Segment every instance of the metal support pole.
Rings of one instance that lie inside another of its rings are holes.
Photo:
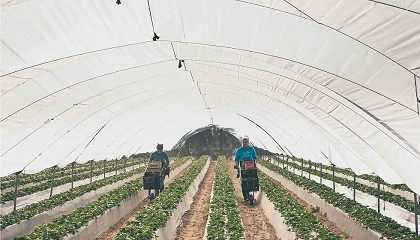
[[[417,193],[414,193],[414,207],[415,223],[415,231],[417,235],[419,235],[418,228],[418,220],[417,207],[418,201],[417,203],[418,198],[417,197]]]
[[[335,166],[336,165],[332,164],[333,172],[333,190],[335,193]]]
[[[104,164],[103,169],[104,179],[106,176],[106,160],[104,160]]]
[[[52,167],[53,172],[51,181],[50,196],[49,195],[50,199],[52,197],[54,184],[55,178],[56,169],[57,165],[56,165]]]
[[[115,174],[117,174],[117,170],[118,164],[117,159],[115,159]]]
[[[293,172],[295,175],[295,170],[296,166],[295,165],[296,163],[294,157],[293,159]]]
[[[353,190],[353,199],[355,202],[356,188],[356,174],[354,174],[353,178],[354,176]]]
[[[383,199],[383,211],[385,211],[385,199]],[[385,191],[385,187],[384,189],[385,185],[384,183],[382,186],[382,190]]]
[[[90,183],[92,183],[93,173],[93,160],[91,160],[90,167]]]
[[[283,170],[285,168],[284,155],[282,158],[282,162]]]
[[[320,184],[322,184],[322,175],[323,177],[322,172],[322,164],[321,162],[320,169]]]
[[[14,206],[13,210],[15,211],[16,210],[17,200],[17,191],[19,183],[19,174],[23,171],[20,171],[15,173],[16,176],[15,181],[15,185],[14,200]]]
[[[286,161],[287,171],[289,168],[289,158],[287,155]]]
[[[74,168],[75,162],[72,162],[72,166],[71,177],[72,180],[71,185],[71,189],[73,189],[74,185]]]
[[[381,177],[377,176],[377,188],[378,192],[377,190],[378,205],[377,210],[378,208],[378,213],[380,213],[380,178]]]
[[[308,169],[309,175],[309,180],[311,180],[311,162],[309,159],[309,171]]]
[[[303,176],[303,158],[301,158],[301,176]]]
[[[124,174],[126,171],[127,163],[127,159],[125,159],[124,168]]]

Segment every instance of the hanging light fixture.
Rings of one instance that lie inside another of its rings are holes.
[[[182,63],[184,63],[184,60],[179,60],[178,68],[182,68]]]
[[[153,41],[155,41],[161,38],[154,32]]]
[[[116,1],[117,5],[120,5],[122,3],[120,2],[122,1],[118,0]]]

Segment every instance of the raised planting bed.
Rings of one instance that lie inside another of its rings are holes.
[[[330,188],[324,185],[294,174],[280,167],[275,166],[266,161],[263,160],[259,162],[260,169],[264,169],[260,166],[263,166],[274,172],[276,175],[280,174],[286,179],[305,190],[302,194],[309,192],[317,195],[323,200],[318,202],[326,202],[347,214],[350,218],[355,220],[355,222],[362,224],[360,229],[367,228],[371,229],[377,232],[375,240],[382,235],[389,239],[420,239],[420,236],[416,236],[409,228],[402,226],[392,219],[377,213],[376,211],[368,207],[362,205],[340,194],[335,192]],[[344,226],[350,222],[345,222],[343,226],[340,225],[336,220],[331,219],[336,222],[339,226],[346,228],[346,226]],[[363,231],[348,230],[354,234],[358,233]],[[317,205],[318,204],[311,203],[306,199],[302,199],[313,205]],[[370,238],[363,238],[356,236],[355,237],[359,239],[372,239]],[[333,216],[339,214],[329,214],[330,219]],[[323,212],[328,212],[327,209],[322,209]],[[295,192],[298,191],[295,189],[289,189]],[[369,234],[375,234],[372,230]]]
[[[234,189],[230,174],[228,162],[224,157],[218,157],[213,188],[213,194],[210,205],[209,224],[206,231],[207,239],[244,239],[244,229],[242,225],[237,201],[235,195]]]
[[[27,229],[40,224],[56,216],[51,210],[86,194],[122,180],[140,173],[144,171],[144,167],[138,169],[96,181],[89,184],[83,185],[55,195],[50,198],[34,203],[5,215],[1,219],[1,227],[3,236],[15,231],[8,227],[26,220],[26,222],[21,225],[17,225],[13,227],[20,233],[22,228]],[[64,210],[60,210],[57,214],[62,214]],[[41,215],[39,215],[47,211],[51,211]]]
[[[70,234],[76,233],[79,228],[87,224],[91,220],[97,218],[107,210],[119,205],[125,199],[141,191],[142,185],[141,179],[137,179],[127,182],[123,185],[105,194],[101,195],[98,199],[79,208],[65,215],[61,215],[57,218],[54,218],[52,221],[36,227],[34,231],[28,235],[16,239],[55,239],[62,238]],[[182,161],[176,162],[170,166],[175,167],[185,161],[186,159]],[[22,230],[26,231],[28,230],[24,229]]]
[[[380,190],[380,195],[382,199],[388,202],[395,204],[395,205],[414,213],[414,201],[406,199],[406,198],[401,196],[384,190]],[[311,169],[307,168],[295,163],[289,163],[290,165],[299,170],[309,172],[313,175],[322,176],[322,178],[327,179],[333,181],[333,175],[324,171],[322,173],[318,170],[317,170],[312,167]],[[376,187],[367,186],[367,185],[356,182],[356,189],[360,191],[371,195],[376,196],[378,191]],[[350,189],[352,189],[354,185],[354,181],[344,178],[335,175],[335,182]],[[417,204],[417,214],[420,214],[420,204]]]
[[[391,188],[396,189],[403,191],[412,192],[412,190],[405,184],[390,184],[386,182],[381,179],[380,183],[385,185]],[[377,182],[377,176],[368,174],[363,174],[356,177],[375,183]],[[335,172],[344,174],[348,176],[353,176],[354,172],[350,169],[346,169],[340,168],[336,166],[335,168]],[[298,159],[294,157],[289,157],[289,162],[292,161],[301,163],[302,159]],[[322,164],[318,163],[315,163],[311,162],[311,165],[315,166],[316,168],[320,168]],[[332,166],[327,165],[323,165],[324,169],[332,171]],[[303,160],[304,166],[308,166],[309,165],[309,161],[305,160]],[[278,159],[281,161],[285,161],[281,159],[276,157],[276,159]]]
[[[24,188],[28,186],[32,186],[36,183],[35,185],[50,181],[53,172],[53,168],[51,167],[41,171],[37,173],[31,174],[24,173],[24,172],[19,175],[19,185],[18,189]],[[139,163],[147,161],[145,159],[137,158],[127,159],[127,163],[125,159],[117,160],[117,167],[114,160],[107,160],[107,171],[111,169],[115,170],[116,168],[121,169],[125,166],[123,165],[131,166],[135,163]],[[13,174],[1,178],[1,190],[2,194],[11,190],[14,190],[15,182],[15,175]],[[58,179],[71,175],[71,163],[62,168],[58,167],[55,170],[55,178]],[[91,167],[91,162],[90,161],[83,163],[74,163],[74,172],[80,173],[89,172]],[[95,169],[103,169],[104,160],[99,161],[93,161],[92,168]]]
[[[340,236],[331,231],[326,227],[324,226],[322,222],[318,220],[315,214],[306,210],[304,206],[300,205],[291,195],[274,181],[260,172],[260,185],[267,195],[268,199],[274,204],[276,210],[279,211],[282,216],[285,220],[285,224],[291,226],[296,233],[298,238],[307,240],[312,239],[335,240],[341,239]]]
[[[174,209],[176,209],[180,202],[191,185],[202,171],[204,166],[208,164],[208,156],[203,156],[198,160],[194,161],[190,168],[184,172],[181,176],[176,179],[155,199],[149,203],[147,207],[136,214],[135,219],[127,223],[125,227],[121,228],[115,239],[119,240],[126,239],[151,239],[157,236],[159,229],[165,226],[172,214]],[[176,231],[176,225],[173,230]]]
[[[91,177],[90,166],[89,168],[85,168],[79,169],[82,171],[74,170],[74,176],[72,179],[71,172],[63,171],[62,174],[66,174],[60,177],[62,178],[56,176],[56,178],[54,181],[54,187],[56,187],[67,183],[71,183],[72,181],[77,181],[85,179],[89,179]],[[51,188],[51,181],[44,181],[39,184],[22,188],[17,191],[17,198],[29,195],[40,191],[47,190]],[[116,165],[112,166],[109,162],[105,170],[106,173],[112,172],[116,170],[126,169],[126,167],[130,167],[135,165],[139,165],[139,161],[132,161],[126,164],[121,164],[117,166]],[[13,201],[15,192],[13,191],[9,191],[1,195],[1,203],[3,204],[9,201]],[[92,177],[99,176],[103,175],[104,171],[102,166],[97,165],[92,172]],[[33,182],[37,182],[36,178],[31,179],[31,177],[26,177],[25,180],[32,180]],[[51,180],[52,172],[50,172],[49,180]]]

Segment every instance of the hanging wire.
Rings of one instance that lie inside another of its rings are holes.
[[[156,41],[161,38],[156,34],[156,33],[153,20],[150,6],[149,0],[147,0],[149,13],[150,14],[150,18],[153,31],[154,35],[152,39],[154,40],[152,41]]]
[[[418,94],[417,85],[417,79],[415,75],[413,75],[414,79],[415,89],[417,104],[416,103],[417,107],[417,113],[420,117],[419,107],[420,101]]]
[[[96,137],[106,125],[105,123],[97,132],[87,144],[82,151],[76,158],[74,161],[75,163],[78,159],[85,151],[90,144]]]
[[[277,145],[283,152],[283,153],[287,154],[285,150],[282,147],[274,138],[275,137],[271,137],[273,136],[258,124],[252,120],[245,116],[237,113],[234,113],[237,115],[249,121],[258,127],[266,133]],[[288,151],[290,155],[294,155],[289,151]]]

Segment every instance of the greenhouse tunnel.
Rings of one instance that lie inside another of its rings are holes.
[[[374,174],[390,184],[406,184],[415,194],[420,192],[420,0],[322,0],[318,1],[300,0],[175,0],[120,0],[117,5],[114,0],[1,0],[1,177],[22,172],[35,173],[53,166],[64,166],[74,162],[82,163],[92,160],[113,159],[153,151],[158,143],[163,143],[166,149],[179,149],[191,135],[213,127],[222,128],[237,138],[248,135],[253,145],[273,153],[352,170],[356,175]]]

